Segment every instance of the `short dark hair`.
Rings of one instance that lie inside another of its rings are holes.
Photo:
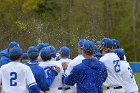
[[[20,59],[22,55],[17,55],[19,56],[10,56],[10,59],[13,61],[19,60],[19,57]]]
[[[120,57],[119,56],[120,60],[124,60],[124,57]]]
[[[70,56],[68,55],[59,54],[62,56],[60,57],[64,57],[68,58]]]
[[[42,60],[45,61],[51,60],[52,57],[51,56],[47,57],[41,56]]]
[[[29,56],[30,59],[35,60],[38,58],[38,55],[34,56]]]
[[[90,50],[86,51],[88,50],[86,50],[83,50],[83,52],[87,55],[92,55],[96,52],[93,50],[88,51]]]
[[[115,45],[114,44],[113,49],[119,49],[121,47],[117,45]]]

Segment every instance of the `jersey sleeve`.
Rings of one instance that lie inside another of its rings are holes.
[[[54,81],[56,74],[55,76],[55,72],[50,71],[52,72],[48,75],[47,79],[45,73],[45,72],[42,68],[40,71],[39,79],[40,79],[39,85],[41,90],[46,91],[50,86],[53,82],[53,79]]]
[[[26,75],[26,80],[28,87],[30,87],[37,84],[36,83],[36,82],[33,74],[30,68],[28,67],[27,66]]]

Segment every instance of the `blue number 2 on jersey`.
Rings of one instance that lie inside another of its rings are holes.
[[[129,66],[128,69],[129,70],[131,75],[130,76],[131,80],[133,78],[134,74],[131,68]]]
[[[114,65],[114,69],[116,73],[120,72],[120,67],[119,60],[115,60],[112,62],[116,65]]]
[[[10,86],[17,86],[17,82],[15,81],[17,78],[17,73],[15,72],[11,72],[10,75],[11,76],[10,81]]]

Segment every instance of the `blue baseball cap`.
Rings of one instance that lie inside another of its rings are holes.
[[[85,40],[83,44],[83,45],[82,49],[88,51],[90,51],[93,50],[91,51],[95,50],[95,46],[93,42],[89,40]]]
[[[48,49],[49,47],[51,51],[51,55],[54,59],[56,56],[56,50],[54,46],[48,46]]]
[[[38,56],[39,54],[39,52],[37,48],[33,46],[31,47],[29,47],[27,53],[30,58],[34,58]]]
[[[10,41],[8,48],[19,47],[19,44],[17,42],[13,41],[11,43]]]
[[[110,49],[113,47],[113,43],[111,39],[107,38],[103,38],[101,41],[101,46],[103,46],[107,48],[111,48]]]
[[[10,52],[9,55],[10,56],[18,56],[22,55],[22,49],[18,47],[13,47]]]
[[[49,43],[44,43],[44,46],[47,47],[49,46]]]
[[[39,51],[43,48],[48,46],[50,44],[46,43],[39,43],[36,47],[38,50]]]
[[[86,41],[86,39],[83,39],[78,42],[78,46],[82,49],[84,41]]]
[[[120,48],[120,42],[118,40],[114,39],[112,39],[113,45],[114,46],[119,46]]]
[[[60,48],[59,53],[64,56],[69,56],[70,54],[70,49],[68,47],[64,46]]]
[[[124,56],[125,55],[123,50],[121,49],[115,49],[114,52],[115,53],[117,54],[119,58],[123,58]]]
[[[94,47],[95,53],[99,52],[99,51],[98,47],[94,44]]]
[[[51,50],[49,47],[45,47],[41,49],[40,54],[41,57],[52,57]]]
[[[28,54],[27,53],[23,53],[22,56],[23,61],[24,60],[28,59]]]

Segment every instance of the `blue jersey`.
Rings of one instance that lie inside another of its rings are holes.
[[[102,85],[104,81],[105,81],[107,77],[107,73],[105,65],[101,62],[97,60],[99,59],[93,58],[91,59],[84,59],[81,64],[78,65],[73,68],[70,74],[71,75],[68,75],[65,79],[65,84],[70,85],[78,84],[77,85],[77,93],[103,93]]]
[[[5,64],[7,64],[12,61],[11,60],[9,57],[9,54],[8,49],[6,49],[0,52],[1,57],[0,60],[0,67]]]
[[[52,72],[48,75],[47,79],[44,71],[45,70],[41,67],[40,67],[36,61],[30,61],[28,64],[28,65],[31,69],[33,73],[38,86],[40,89],[40,90],[45,91],[49,88],[55,78],[55,77],[57,74],[55,72],[51,71]]]

